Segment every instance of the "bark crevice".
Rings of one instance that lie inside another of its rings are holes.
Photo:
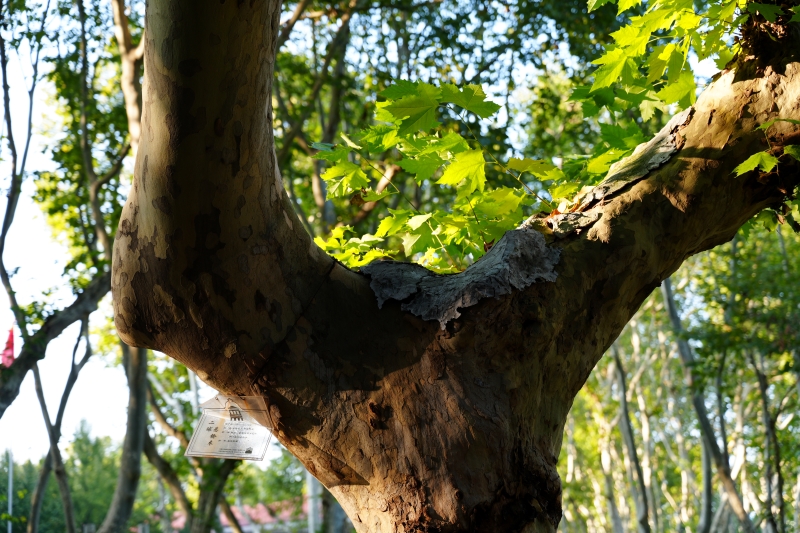
[[[485,256],[461,273],[449,275],[439,275],[417,264],[391,261],[375,261],[361,270],[370,277],[370,286],[377,297],[379,309],[388,300],[393,299],[401,302],[401,309],[425,320],[437,320],[443,330],[448,322],[461,316],[459,309],[470,307],[485,298],[495,298],[526,288],[536,282],[555,281],[557,274],[555,270],[560,254],[559,248],[548,247],[542,234],[531,228],[522,226],[518,229],[507,232]]]

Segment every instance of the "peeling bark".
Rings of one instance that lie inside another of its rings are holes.
[[[744,222],[764,207],[779,204],[799,179],[796,168],[782,163],[780,175],[731,177],[732,168],[762,147],[764,135],[754,128],[775,116],[800,118],[800,64],[790,63],[748,75],[724,72],[670,132],[675,148],[641,172],[626,173],[616,185],[602,184],[582,208],[591,223],[558,237],[546,221],[535,219],[504,238],[505,244],[462,274],[439,277],[412,266],[370,265],[370,278],[336,263],[313,244],[294,212],[275,163],[270,92],[280,9],[277,1],[202,4],[185,0],[152,0],[147,7],[143,128],[134,184],[116,235],[112,282],[117,330],[127,343],[162,350],[194,370],[202,380],[226,394],[263,394],[276,423],[275,434],[338,499],[359,532],[464,531],[554,531],[561,517],[561,485],[555,468],[567,412],[589,373],[643,301],[688,256],[729,240]],[[777,147],[794,126],[779,122],[770,131]],[[378,279],[378,295],[369,285]]]

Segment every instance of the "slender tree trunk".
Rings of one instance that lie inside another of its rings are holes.
[[[626,376],[616,345],[612,345],[612,352],[614,359],[620,398],[620,430],[632,464],[635,502],[637,516],[636,519],[638,531],[647,533],[651,532],[648,517],[647,494],[643,471],[638,456],[626,397],[627,393]]]
[[[609,513],[609,518],[612,525],[613,533],[624,533],[625,531],[617,505],[611,468],[610,445],[611,447],[610,434],[603,439],[603,448],[601,452],[601,463],[605,485],[605,491],[606,507]]]
[[[52,469],[52,456],[48,454],[43,461],[37,484],[31,496],[31,507],[27,527],[26,529],[27,533],[38,533],[39,529],[39,525],[40,515],[46,489]]]
[[[697,533],[709,533],[712,524],[713,485],[712,458],[705,440],[701,438],[700,442],[701,448],[702,493],[702,496]]]
[[[158,473],[161,480],[165,483],[178,507],[186,518],[186,524],[185,529],[190,530],[193,516],[193,511],[192,506],[185,493],[178,477],[167,461],[159,455],[154,442],[148,432],[145,432],[144,452],[148,460]]]
[[[200,378],[224,393],[264,395],[276,426],[274,434],[337,497],[359,532],[450,531],[554,531],[561,518],[561,487],[556,467],[567,413],[589,373],[649,293],[690,255],[728,241],[745,221],[765,207],[782,201],[799,179],[790,161],[760,182],[756,172],[731,180],[733,168],[762,147],[763,135],[756,125],[773,117],[800,118],[793,95],[800,84],[800,65],[788,63],[778,71],[743,62],[739,73],[723,72],[691,109],[677,117],[633,158],[616,166],[607,180],[580,198],[577,212],[546,219],[534,218],[508,234],[465,273],[437,277],[420,267],[383,262],[353,273],[318,249],[296,216],[281,181],[274,151],[270,94],[280,13],[279,1],[200,3],[190,0],[150,0],[146,20],[144,110],[135,181],[123,211],[114,252],[113,282],[115,322],[124,341],[164,351],[197,372]],[[793,125],[780,122],[771,127],[774,151],[792,142]]]
[[[784,482],[782,470],[781,450],[777,437],[775,422],[770,412],[768,392],[768,383],[766,377],[758,365],[752,352],[749,358],[757,377],[762,407],[762,419],[764,426],[766,444],[764,448],[764,458],[766,469],[767,505],[767,519],[778,533],[785,533],[786,527],[784,493]],[[778,506],[778,519],[776,522],[773,508],[774,502]],[[773,467],[775,471],[775,479],[773,480]],[[763,367],[763,356],[761,362]]]
[[[716,465],[717,473],[728,496],[729,504],[747,533],[755,533],[755,529],[749,517],[745,511],[744,504],[730,472],[730,465],[725,462],[708,415],[703,392],[695,386],[695,379],[693,373],[694,356],[688,343],[681,337],[683,330],[677,310],[672,291],[670,280],[666,278],[662,285],[662,293],[673,329],[677,337],[677,342],[682,363],[683,363],[688,386],[692,389],[692,401],[700,424],[701,434]]]
[[[644,394],[640,386],[635,387],[640,416],[640,421],[642,436],[642,469],[643,479],[649,513],[652,517],[653,529],[656,533],[659,529],[658,523],[659,521],[658,511],[653,491],[652,480],[652,443],[650,423],[650,418]]]
[[[241,526],[238,520],[234,514],[232,509],[224,495],[220,499],[219,504],[226,518],[233,533],[243,533]]]
[[[147,349],[139,348],[132,350],[122,342],[123,363],[125,367],[129,388],[129,394],[126,433],[123,443],[117,484],[111,505],[97,533],[114,533],[127,531],[127,524],[133,510],[141,471],[141,456],[143,451],[147,422],[148,403],[147,398]]]
[[[71,495],[71,490],[69,486],[68,477],[58,444],[60,435],[58,435],[50,419],[45,401],[41,379],[37,365],[33,365],[33,373],[35,381],[35,388],[45,422],[50,443],[50,455],[54,472],[57,482],[62,501],[62,505],[67,533],[75,533],[76,529],[73,503]]]
[[[200,494],[195,508],[194,517],[191,524],[190,533],[209,533],[216,521],[216,509],[221,499],[225,484],[228,478],[241,461],[235,460],[215,460],[206,464],[203,470],[203,475],[200,485]]]

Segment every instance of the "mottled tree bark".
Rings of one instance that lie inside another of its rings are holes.
[[[195,370],[201,379],[227,394],[262,394],[269,403],[277,436],[339,500],[359,532],[448,531],[554,531],[561,517],[561,489],[556,467],[565,420],[574,398],[594,366],[642,302],[686,257],[731,239],[742,223],[766,206],[777,205],[798,181],[797,167],[782,163],[779,175],[731,177],[732,169],[749,155],[766,147],[757,125],[776,116],[800,118],[800,65],[786,62],[757,70],[754,62],[722,74],[689,112],[682,114],[632,159],[614,168],[606,182],[582,199],[579,213],[532,221],[506,235],[486,257],[462,274],[436,277],[419,268],[384,263],[366,270],[372,277],[348,270],[315,247],[294,213],[275,162],[270,92],[280,7],[278,1],[200,3],[190,0],[152,0],[147,7],[143,128],[134,184],[117,232],[112,281],[117,329],[129,344],[161,350]],[[778,151],[794,127],[781,122],[769,130]]]

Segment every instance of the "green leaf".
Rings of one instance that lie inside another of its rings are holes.
[[[770,210],[762,210],[753,220],[755,224],[762,224],[764,228],[769,231],[773,231],[777,227],[778,223],[778,219],[776,213]]]
[[[312,157],[316,159],[325,160],[334,163],[338,163],[346,161],[348,155],[351,151],[351,149],[342,145],[333,145],[326,143],[313,143],[312,147],[319,149],[320,151]],[[323,145],[325,146],[325,150],[317,147]]]
[[[565,183],[559,185],[551,190],[550,191],[551,196],[554,201],[560,199],[569,199],[578,191],[579,187],[577,183]]]
[[[592,174],[604,174],[610,168],[611,164],[623,157],[628,151],[626,150],[612,149],[590,159],[585,170]]]
[[[557,168],[555,165],[544,161],[525,158],[523,159],[513,158],[507,163],[507,168],[521,172],[528,172],[539,177],[544,176],[546,172],[550,171]]]
[[[431,178],[436,171],[445,161],[435,154],[425,154],[415,158],[405,158],[397,164],[406,171],[415,175],[415,180],[419,183],[427,179]]]
[[[371,127],[363,131],[360,140],[367,148],[371,152],[382,152],[391,148],[399,143],[400,139],[397,135],[397,127],[379,124]]]
[[[615,32],[611,33],[611,37],[615,40],[617,44],[625,49],[625,55],[629,57],[641,55],[645,52],[646,46],[649,40],[651,33],[639,27],[632,25],[628,25]]]
[[[481,86],[472,84],[460,89],[456,86],[452,84],[444,84],[442,88],[441,98],[443,103],[447,102],[455,104],[483,118],[487,118],[497,112],[501,106],[493,102],[486,100],[486,95]]]
[[[591,12],[597,9],[603,5],[614,2],[614,0],[588,0],[587,4],[588,8],[588,12],[592,13]]]
[[[610,86],[619,79],[626,65],[627,57],[622,48],[616,48],[606,52],[602,57],[592,63],[603,65],[594,72],[594,82],[592,86],[592,91]]]
[[[349,147],[353,149],[361,149],[362,147],[356,144],[343,132],[341,132],[340,135],[347,145]]]
[[[783,15],[784,13],[780,6],[757,3],[750,3],[747,7],[747,11],[753,14],[760,13],[768,22],[776,22],[778,16]]]
[[[469,194],[477,189],[483,191],[486,179],[485,174],[485,162],[484,155],[482,150],[470,150],[457,154],[453,162],[447,166],[442,176],[437,182],[439,184],[451,185],[456,186],[464,180],[466,187],[465,191],[459,191],[459,197],[463,194]]]
[[[629,149],[634,148],[645,140],[644,136],[638,126],[632,124],[625,128],[616,124],[600,124],[601,134],[601,139],[608,143],[611,148]]]
[[[717,58],[715,61],[715,65],[721,70],[725,69],[728,64],[733,58],[735,54],[732,50],[726,48],[717,52]]]
[[[800,145],[788,145],[783,148],[784,153],[789,155],[800,162]]]
[[[380,92],[379,95],[392,100],[396,100],[406,96],[414,96],[418,94],[418,83],[412,82],[405,80],[398,80],[397,82]]]
[[[505,187],[501,187],[479,196],[474,208],[478,212],[486,215],[490,217],[496,217],[506,215],[514,212],[518,209],[521,202],[525,199],[524,195],[520,195],[516,189]]]
[[[440,138],[434,136],[423,139],[428,142],[428,145],[420,151],[419,156],[434,153],[444,156],[448,153],[453,154],[457,154],[464,151],[469,150],[469,146],[465,139],[460,134],[453,132],[449,132],[444,137]]]
[[[375,233],[375,237],[383,237],[396,234],[399,229],[403,227],[406,222],[409,218],[410,212],[405,210],[389,210],[393,214],[385,218],[381,221]]]
[[[378,121],[391,123],[394,124],[399,121],[387,110],[388,105],[392,105],[392,101],[387,101],[385,102],[376,102],[376,108],[375,117]]]
[[[382,193],[378,193],[370,189],[367,190],[366,193],[362,193],[362,199],[366,202],[375,202],[387,197],[393,193],[386,188]]]
[[[407,225],[413,230],[417,229],[428,220],[430,219],[432,215],[430,212],[426,214],[417,215],[412,217],[407,221]]]
[[[343,197],[351,191],[363,188],[369,186],[369,181],[364,173],[359,166],[348,161],[343,161],[328,169],[322,174],[321,178],[329,183],[328,194],[334,197]]]
[[[683,107],[687,107],[695,102],[696,96],[696,86],[693,73],[689,70],[685,70],[681,74],[677,81],[673,83],[669,83],[661,90],[656,95],[667,104],[678,103]]]
[[[796,125],[800,125],[800,120],[781,118],[777,118],[769,121],[760,125],[757,129],[766,130],[768,129],[777,122],[785,122],[790,123]]]
[[[406,96],[384,108],[388,111],[397,119],[403,121],[398,131],[399,136],[420,131],[426,132],[440,124],[434,116],[439,104],[438,100],[427,95],[418,95],[414,96]]]
[[[738,176],[758,168],[765,172],[770,172],[778,163],[778,159],[765,151],[754,154],[734,169],[734,173]]]
[[[314,142],[311,145],[311,147],[317,150],[328,152],[333,151],[333,149],[335,145],[330,143]]]
[[[642,0],[620,0],[618,4],[618,15],[630,8],[640,5],[642,2]]]

